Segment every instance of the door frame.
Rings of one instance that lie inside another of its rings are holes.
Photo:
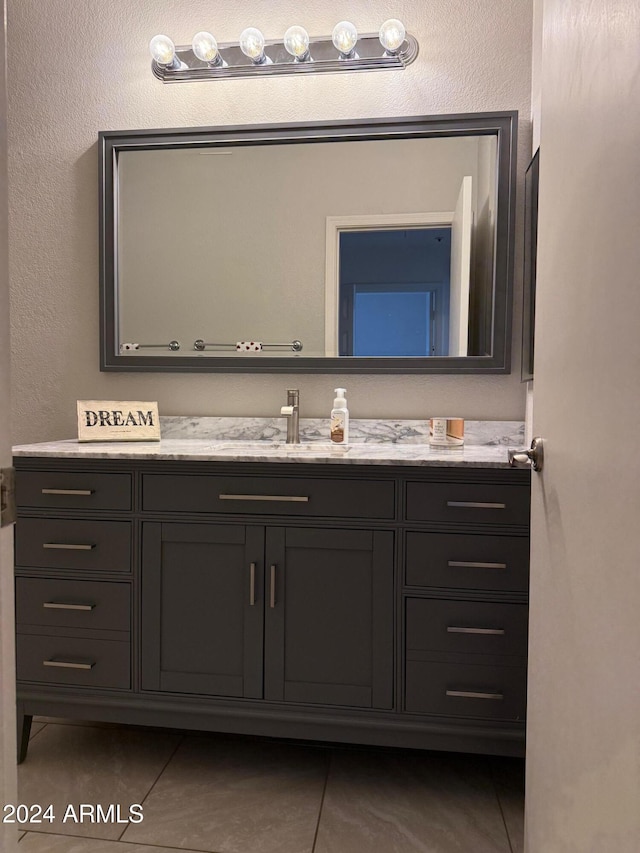
[[[451,227],[454,215],[453,211],[388,214],[358,214],[326,217],[325,293],[325,356],[333,357],[338,355],[339,336],[338,332],[340,296],[339,292],[340,278],[340,254],[339,250],[340,234],[344,231],[360,231],[386,229]]]

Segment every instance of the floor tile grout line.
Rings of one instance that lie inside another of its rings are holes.
[[[45,730],[49,724],[44,723],[46,724],[42,724],[42,727],[32,735],[29,738],[28,744],[29,743],[33,740]]]
[[[490,777],[496,798],[502,819],[505,831],[510,853],[514,853],[513,847],[506,818],[495,777],[495,769],[493,766],[490,771]]]
[[[327,767],[323,789],[320,804],[317,822],[312,845],[311,853],[315,853],[324,804],[333,758],[333,750],[329,752],[329,759],[327,763]]]
[[[172,760],[185,739],[185,735],[183,733],[179,738],[178,742],[165,763],[164,764],[147,792],[139,805],[143,806],[155,787],[160,778],[163,774]],[[131,824],[129,820],[117,839],[117,841],[122,841],[123,836],[129,828]]]
[[[41,836],[52,835],[56,838],[66,838],[78,841],[101,841],[127,845],[131,847],[137,846],[142,847],[153,847],[171,853],[185,853],[184,848],[178,848],[162,844],[154,843],[150,845],[148,841],[123,841],[111,839],[99,838],[92,836],[66,835],[59,833],[45,833],[30,831],[24,833],[18,843],[24,839],[29,834]],[[216,853],[216,851],[207,850],[191,847],[186,853]]]
[[[159,849],[169,851],[169,853],[184,853],[184,848],[178,848],[171,846],[165,846],[164,844],[152,843],[151,844],[147,841],[121,841],[120,843],[129,845],[132,847],[136,846],[145,847],[156,847]],[[187,853],[215,853],[217,852],[194,847],[190,847]]]

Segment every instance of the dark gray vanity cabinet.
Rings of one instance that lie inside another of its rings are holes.
[[[393,621],[394,534],[390,531],[294,527],[272,527],[267,530],[265,620],[265,698],[269,700],[360,708],[391,709],[393,693]]]
[[[257,526],[167,523],[145,522],[142,528],[141,623],[141,688],[147,690],[215,696],[261,698],[263,677],[262,650],[264,615],[262,604],[263,581],[262,576],[264,528]]]
[[[392,703],[393,645],[393,533],[367,530],[338,530],[248,525],[157,523],[143,523],[142,548],[141,686],[143,690],[366,708],[390,708]]]
[[[524,750],[530,472],[503,468],[194,461],[17,457],[16,585],[18,712],[21,754],[24,758],[33,714],[297,738],[514,755]]]
[[[405,650],[404,710],[408,713],[501,722],[506,725],[525,721],[526,707],[528,611],[527,603],[529,548],[528,532],[530,503],[529,492],[514,478],[495,482],[477,475],[463,482],[458,478],[442,478],[437,482],[408,481],[406,492],[406,517],[409,522],[421,522],[422,529],[407,529],[405,536],[405,594],[404,598]]]

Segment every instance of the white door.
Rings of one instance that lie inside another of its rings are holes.
[[[14,647],[13,586],[13,532],[11,527],[0,528],[0,807],[16,801],[16,759]],[[6,3],[3,1],[4,12],[0,26],[0,467],[10,466],[11,458],[9,412],[9,321],[8,312],[9,302],[7,246],[7,169],[6,126],[6,90],[5,67],[6,35],[5,31]],[[15,849],[16,833],[13,827],[0,823],[0,850],[10,853]]]
[[[545,466],[542,474],[532,474],[532,529],[530,661],[527,760],[526,853],[637,853],[640,849],[640,455],[637,450],[640,421],[640,39],[640,4],[634,0],[544,0],[534,406],[534,433],[545,439]]]
[[[471,248],[473,217],[472,202],[472,176],[465,176],[462,182],[452,222],[451,243],[450,294],[449,323],[449,356],[466,356],[468,352],[468,328]]]

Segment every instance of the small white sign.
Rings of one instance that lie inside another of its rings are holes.
[[[78,438],[79,442],[88,441],[153,441],[160,440],[160,426],[157,402],[77,400]]]

